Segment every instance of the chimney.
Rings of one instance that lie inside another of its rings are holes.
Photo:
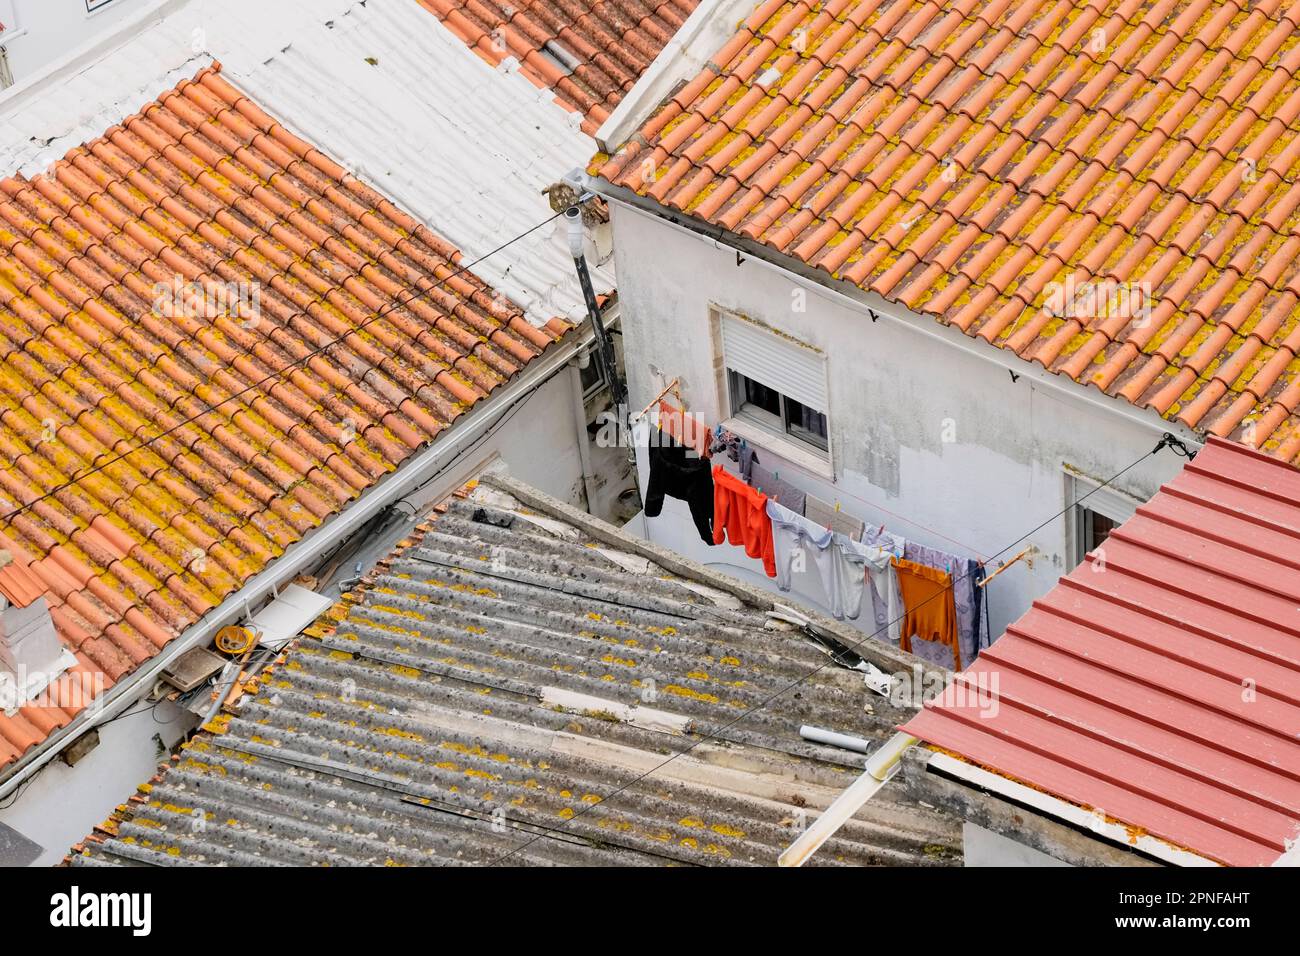
[[[0,710],[12,710],[36,696],[69,667],[71,658],[59,639],[44,596],[40,597],[24,608],[9,606],[0,611]]]

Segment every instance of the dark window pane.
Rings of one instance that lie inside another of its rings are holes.
[[[1089,530],[1086,548],[1091,551],[1102,545],[1117,525],[1116,522],[1096,512],[1090,512]]]
[[[787,397],[785,401],[786,415],[785,426],[789,433],[822,449],[828,448],[826,414]]]
[[[603,378],[600,367],[595,355],[591,353],[589,362],[585,368],[580,368],[580,378],[584,394],[589,394],[593,388],[603,384]]]
[[[738,376],[742,383],[744,402],[755,406],[775,416],[780,417],[780,393],[744,376]]]

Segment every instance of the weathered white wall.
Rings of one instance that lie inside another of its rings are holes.
[[[159,755],[155,733],[169,751],[199,719],[171,702],[163,701],[155,709],[145,703],[135,703],[126,714],[99,727],[100,744],[72,768],[58,758],[48,764],[16,795],[0,799],[0,820],[44,848],[42,855],[31,863],[34,867],[58,864],[74,843],[80,842],[136,791],[137,786],[147,781],[166,757]]]
[[[823,350],[828,355],[829,419],[835,478],[829,481],[767,451],[759,459],[781,477],[865,520],[932,547],[988,559],[1066,506],[1065,465],[1103,481],[1153,449],[1161,431],[1134,421],[1135,409],[1091,390],[1100,407],[1023,376],[1015,382],[1006,369],[932,334],[951,331],[963,347],[998,351],[920,316],[872,321],[864,306],[847,302],[815,284],[749,258],[737,266],[735,252],[638,209],[614,201],[613,214],[630,406],[638,410],[671,378],[680,376],[687,406],[711,425],[723,420],[710,331],[709,305],[741,312]],[[1022,563],[1001,574],[987,589],[994,638],[1069,569],[1066,517],[1057,517],[1027,539],[1041,550],[1031,569]],[[661,518],[645,520],[652,540],[750,579],[769,583],[758,564],[730,545],[704,547],[691,527],[685,504],[670,499]],[[1111,487],[1143,500],[1179,471],[1183,459],[1166,450],[1126,474]],[[796,583],[795,595],[819,606],[819,592]],[[806,289],[806,311],[794,311],[795,288]],[[950,420],[956,441],[943,441],[945,421]]]
[[[1041,851],[969,822],[963,822],[963,858],[965,867],[1065,867],[1071,865]]]
[[[0,36],[0,44],[6,48],[15,83],[22,83],[50,64],[66,56],[88,41],[132,15],[146,8],[157,0],[111,0],[92,13],[88,12],[86,0],[8,0],[0,9],[7,9],[12,5],[14,23],[5,22],[6,30]]]
[[[527,401],[506,414],[493,436],[482,443],[472,455],[465,456],[466,464],[498,453],[513,475],[537,488],[578,507],[585,506],[580,459],[577,444],[578,425],[573,396],[573,380],[566,369],[544,385]]]

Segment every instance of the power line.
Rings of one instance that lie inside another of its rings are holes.
[[[476,265],[555,220],[562,213],[556,213],[506,241],[424,290],[419,290],[385,308],[363,322],[214,404],[133,447],[87,469],[28,502],[1,516],[0,522],[7,522],[38,504],[76,485],[88,477],[112,465],[123,461],[131,455],[191,424],[225,405],[261,388],[284,374],[337,345],[395,311],[426,295],[432,290],[460,276]]]
[[[675,752],[659,763],[616,788],[597,802],[586,805],[558,829],[564,829],[594,808],[603,805],[618,795],[657,772],[679,757],[686,755],[705,742],[722,739],[719,735],[767,706],[786,693],[800,686],[834,662],[833,658],[828,658],[805,674],[795,679],[744,711],[740,715]],[[1195,454],[1173,435],[1166,433],[1154,448],[1050,517],[1023,534],[991,556],[990,561],[1009,551],[1026,538],[1040,530],[1147,459],[1169,446],[1182,457],[1191,459]],[[487,865],[498,865],[549,834],[540,833],[511,850],[491,860]],[[901,616],[848,646],[853,651],[901,620]],[[941,596],[954,587],[956,583],[970,576],[968,572],[953,579],[948,587],[937,592],[916,606],[921,606]]]

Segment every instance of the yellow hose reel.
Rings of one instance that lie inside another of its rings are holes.
[[[230,625],[220,629],[216,635],[215,642],[217,649],[227,654],[234,656],[243,654],[251,650],[257,641],[257,634],[251,629],[235,625]]]

